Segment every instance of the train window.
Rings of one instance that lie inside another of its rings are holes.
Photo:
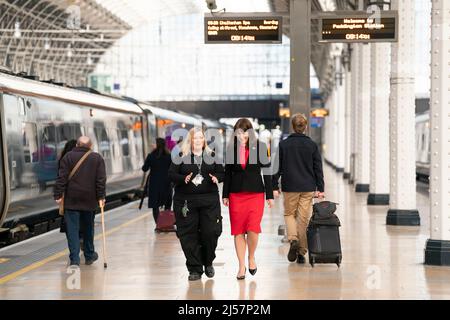
[[[118,121],[117,124],[118,129],[117,130],[117,134],[119,141],[120,147],[122,154],[122,156],[130,156],[130,141],[127,127],[123,121]]]
[[[56,132],[56,128],[54,124],[46,124],[42,129],[41,146],[40,155],[40,159],[44,161],[49,161],[56,160],[57,156],[57,147]]]
[[[37,127],[35,123],[23,122],[22,125],[22,142],[23,146],[24,158],[25,163],[34,163],[39,161],[38,147],[37,132]]]
[[[111,158],[111,148],[109,138],[106,130],[105,127],[94,127],[94,130],[95,134],[98,144],[98,149],[101,155],[106,159]]]
[[[126,157],[130,155],[129,145],[129,141],[128,132],[126,129],[121,129],[123,130],[118,130],[118,136],[120,140],[120,144],[122,152],[122,155]]]
[[[65,142],[72,139],[78,139],[81,135],[81,129],[80,124],[71,124],[65,123],[58,126],[58,141],[63,142]]]

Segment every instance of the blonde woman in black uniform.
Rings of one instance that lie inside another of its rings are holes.
[[[177,234],[186,258],[186,265],[189,272],[188,280],[193,281],[201,279],[203,272],[211,279],[215,273],[213,266],[218,239],[222,232],[222,220],[218,184],[223,181],[224,175],[223,165],[214,161],[214,152],[207,147],[204,133],[201,128],[192,128],[181,145],[181,159],[173,159],[169,172],[169,177],[175,183],[174,208],[176,220]]]

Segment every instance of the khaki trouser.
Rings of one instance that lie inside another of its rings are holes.
[[[287,228],[288,241],[296,240],[299,241],[299,254],[304,255],[307,253],[307,241],[306,232],[312,213],[313,198],[315,193],[313,192],[284,192],[284,207],[285,211],[284,215]]]

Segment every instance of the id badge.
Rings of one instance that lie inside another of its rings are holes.
[[[197,174],[192,181],[192,183],[196,186],[200,185],[204,179],[202,175],[201,174]]]

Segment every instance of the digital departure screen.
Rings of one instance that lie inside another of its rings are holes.
[[[397,41],[397,17],[396,13],[391,11],[387,12],[381,12],[381,17],[375,18],[371,17],[372,15],[364,13],[358,15],[352,14],[345,14],[337,13],[333,16],[331,14],[321,18],[321,29],[320,33],[321,37],[320,42],[393,42]]]
[[[271,44],[282,43],[282,16],[258,16],[248,15],[238,16],[235,14],[232,16],[221,15],[217,16],[213,16],[209,15],[205,15],[205,43],[213,44],[214,43],[264,43]]]

